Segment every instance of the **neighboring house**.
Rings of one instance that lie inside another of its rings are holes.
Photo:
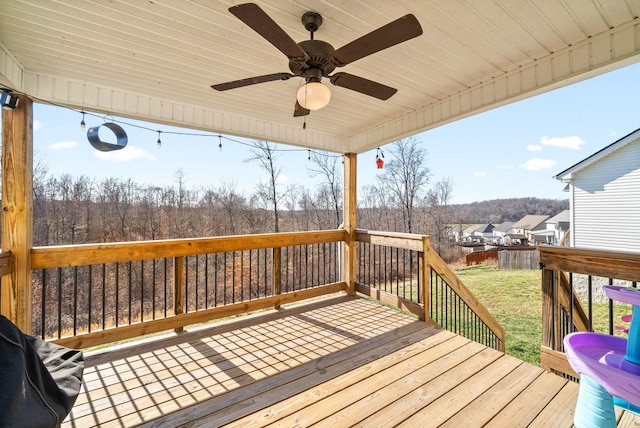
[[[563,239],[570,228],[570,210],[564,210],[555,216],[551,218],[546,221],[546,228],[548,232],[553,232],[553,240],[548,243],[555,245],[559,244]]]
[[[638,235],[640,228],[640,128],[556,175],[554,178],[567,183],[570,196],[570,214],[571,226],[570,241],[572,247],[640,253],[640,239]]]
[[[520,240],[522,245],[536,245],[539,243],[546,243],[547,241],[545,234],[536,234],[535,232],[546,230],[546,226],[545,221],[549,219],[549,216],[545,215],[525,215],[524,217],[512,225],[513,233],[508,235],[512,240],[516,239]],[[527,242],[522,242],[524,238]]]
[[[512,231],[512,227],[515,222],[506,221],[494,227],[492,231],[493,236],[492,240],[494,244],[501,245],[507,245],[505,237]]]
[[[465,243],[480,242],[479,237],[474,235],[474,231],[481,226],[477,224],[473,224],[464,229],[462,233],[462,242]]]
[[[475,229],[472,233],[472,237],[477,237],[481,239],[483,241],[492,240],[490,239],[494,236],[492,232],[494,228],[495,227],[491,224],[483,224]]]
[[[450,228],[450,233],[449,237],[452,242],[460,242],[464,228],[461,226],[454,226]]]

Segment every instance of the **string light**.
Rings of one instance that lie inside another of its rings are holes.
[[[311,151],[312,150],[308,149],[308,160],[311,160]]]
[[[160,147],[162,142],[160,136],[161,133],[194,137],[211,137],[210,133],[181,132],[175,131],[167,131],[157,130],[143,125],[131,123],[121,120],[115,120],[113,116],[109,115],[104,116],[81,110],[77,110],[71,107],[59,104],[30,95],[24,92],[13,90],[0,84],[0,90],[9,90],[17,94],[26,96],[35,101],[52,106],[69,110],[81,114],[82,118],[80,124],[81,128],[86,127],[85,116],[87,115],[102,119],[106,122],[110,122],[158,133],[157,145]],[[311,152],[319,156],[329,157],[342,157],[342,154],[333,153],[316,150],[300,148],[275,148],[272,152],[300,152],[304,150]],[[241,145],[249,147],[255,147],[255,143],[246,142],[226,136],[218,134],[219,142],[218,148],[222,152],[222,139]]]

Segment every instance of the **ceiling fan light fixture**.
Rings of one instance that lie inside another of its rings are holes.
[[[315,81],[311,81],[298,88],[296,96],[298,103],[304,108],[312,111],[320,109],[328,105],[331,97],[331,93],[330,88],[320,82]]]

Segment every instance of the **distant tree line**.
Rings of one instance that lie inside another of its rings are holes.
[[[454,222],[459,223],[469,223],[484,224],[486,223],[497,224],[507,221],[517,221],[526,215],[530,214],[535,215],[546,215],[553,216],[564,210],[569,209],[569,199],[545,199],[529,197],[527,198],[513,198],[490,200],[465,204],[450,205],[450,213]]]
[[[328,229],[339,228],[342,222],[343,168],[341,157],[313,154],[308,174],[319,179],[320,184],[312,189],[299,185],[283,185],[278,178],[282,172],[275,143],[256,141],[246,162],[257,164],[264,172],[263,179],[249,196],[239,190],[234,179],[221,179],[217,185],[189,187],[187,173],[181,170],[175,171],[173,184],[165,186],[142,184],[123,178],[94,179],[87,176],[52,175],[41,160],[34,168],[34,245],[53,245],[146,240]],[[492,201],[463,205],[450,205],[454,183],[447,177],[433,183],[427,163],[427,152],[419,139],[407,138],[391,144],[387,150],[387,162],[375,182],[360,188],[358,204],[358,224],[360,228],[431,235],[433,244],[441,253],[450,248],[449,231],[451,224],[475,222],[498,222],[509,219],[516,220],[526,214],[557,213],[566,205],[567,201],[553,201],[531,198]]]

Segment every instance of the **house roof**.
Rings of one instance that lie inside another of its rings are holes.
[[[404,15],[415,14],[424,34],[360,59],[337,69],[399,90],[385,102],[329,83],[332,93],[330,105],[305,117],[293,117],[295,94],[303,79],[296,77],[220,92],[210,89],[213,84],[289,71],[287,57],[227,9],[239,3],[233,0],[188,1],[180,0],[144,1],[30,1],[0,0],[0,85],[42,101],[107,116],[117,116],[211,132],[271,141],[341,153],[360,153],[404,137],[637,62],[640,56],[639,30],[640,0],[585,0],[496,2],[415,0],[374,2],[331,0],[256,0],[257,5],[296,42],[310,39],[300,20],[305,11],[319,12],[324,20],[314,37],[338,48]]]
[[[545,223],[554,224],[560,223],[563,222],[570,222],[570,210],[564,210],[547,220],[546,221]]]
[[[609,155],[615,151],[631,143],[640,141],[640,129],[636,129],[636,130],[603,148],[595,153],[577,163],[554,176],[553,178],[563,181],[570,181],[575,173],[589,166],[595,162]]]
[[[474,225],[470,225],[467,227],[462,231],[463,235],[469,235],[473,233],[480,225],[476,224],[472,224]]]
[[[474,231],[472,232],[479,233],[491,233],[494,228],[495,227],[491,224],[484,224],[474,229]]]
[[[506,221],[496,226],[493,230],[495,232],[503,232],[505,233],[512,229],[512,227],[515,223],[516,222],[512,222]]]
[[[538,226],[549,218],[549,216],[543,215],[525,215],[524,217],[512,225],[512,229],[534,230]]]

